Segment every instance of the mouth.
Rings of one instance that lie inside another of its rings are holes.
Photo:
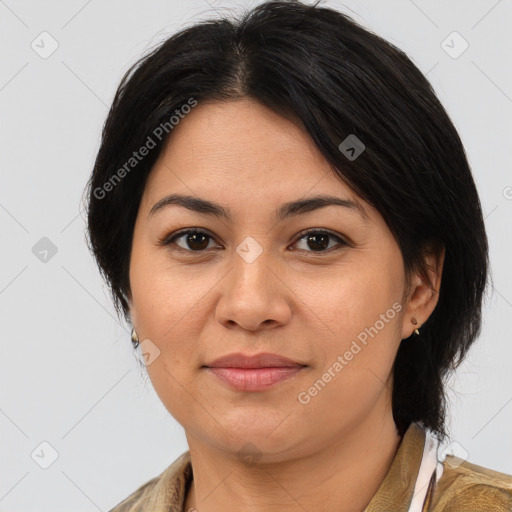
[[[265,353],[250,355],[239,353],[234,353],[220,358],[202,367],[210,374],[215,376],[230,387],[240,391],[261,391],[269,388],[280,382],[291,379],[308,366],[277,354]]]
[[[241,391],[261,391],[269,388],[280,382],[293,378],[302,370],[307,367],[303,365],[296,366],[278,367],[250,368],[220,367],[203,367],[210,373],[232,388]]]

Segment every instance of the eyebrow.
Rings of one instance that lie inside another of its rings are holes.
[[[330,206],[337,206],[344,207],[359,213],[364,219],[369,220],[369,216],[363,206],[358,202],[343,198],[327,195],[318,195],[311,197],[289,202],[282,204],[276,211],[276,220],[281,221],[292,216],[299,215]],[[173,205],[179,206],[201,214],[209,215],[223,219],[229,222],[233,219],[229,209],[217,203],[201,198],[188,195],[175,194],[171,194],[164,197],[154,204],[148,214],[148,218],[152,216],[166,207]]]

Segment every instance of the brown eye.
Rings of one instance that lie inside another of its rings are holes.
[[[307,251],[306,252],[331,252],[332,246],[329,246],[330,239],[336,240],[338,242],[333,245],[348,245],[346,242],[336,235],[327,231],[321,230],[310,230],[301,236],[301,237],[296,243],[296,244],[302,240],[305,240],[306,249],[298,249]],[[307,248],[312,249],[309,251],[307,249]]]
[[[160,245],[170,245],[174,243],[179,247],[190,252],[201,252],[208,248],[209,243],[213,238],[205,232],[196,230],[187,230],[174,235],[170,238],[163,241]],[[174,242],[181,239],[181,243]]]

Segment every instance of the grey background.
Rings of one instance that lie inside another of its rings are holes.
[[[129,326],[118,323],[106,289],[84,242],[84,214],[80,210],[81,196],[99,146],[100,131],[121,76],[145,51],[184,25],[215,14],[215,10],[240,12],[243,8],[260,2],[152,1],[46,1],[0,0],[0,222],[3,248],[0,270],[1,355],[0,360],[0,511],[106,511],[165,468],[187,448],[183,429],[169,416],[134,357],[129,336]],[[510,318],[512,314],[512,234],[510,223],[512,216],[512,87],[511,46],[512,2],[505,0],[452,1],[371,0],[323,3],[338,8],[407,52],[420,69],[426,73],[458,129],[464,143],[482,201],[489,238],[494,289],[486,304],[483,334],[450,384],[451,410],[449,427],[455,444],[446,448],[474,463],[512,474],[512,391]],[[31,46],[32,42],[48,50],[51,41],[39,35],[46,30],[58,43],[57,51],[43,59]],[[470,44],[467,50],[455,59],[444,50],[459,53],[463,42],[457,36],[446,39],[455,30]],[[49,244],[47,237],[58,252],[36,255]],[[51,462],[52,448],[59,456],[46,470],[40,466]]]

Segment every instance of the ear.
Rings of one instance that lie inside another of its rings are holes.
[[[445,247],[435,249],[429,248],[424,253],[424,260],[427,266],[430,283],[425,281],[418,272],[412,276],[409,292],[404,303],[406,305],[402,319],[402,339],[408,338],[413,333],[415,329],[419,329],[427,320],[436,307],[438,301],[443,267],[445,255]],[[416,325],[411,321],[414,317],[417,321]]]

